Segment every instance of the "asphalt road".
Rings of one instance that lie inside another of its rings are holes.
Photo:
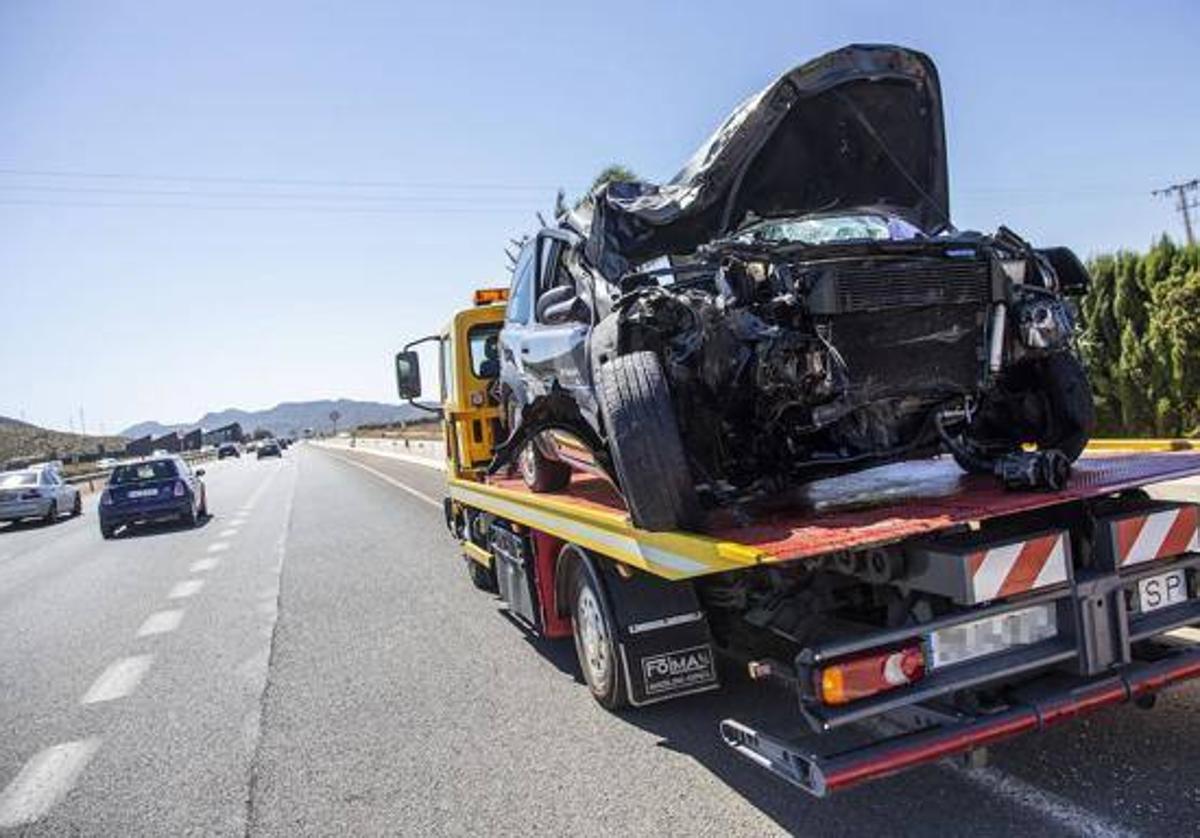
[[[979,771],[938,764],[821,801],[809,799],[738,758],[718,742],[716,723],[728,715],[777,731],[800,730],[790,701],[733,678],[723,691],[620,715],[603,712],[578,680],[571,643],[537,641],[507,618],[496,600],[473,589],[441,521],[441,474],[425,466],[372,454],[297,446],[281,461],[226,461],[206,466],[212,519],[195,530],[164,528],[108,542],[100,539],[92,500],[82,517],[47,527],[0,528],[0,824],[29,835],[721,834],[1190,835],[1200,828],[1199,686],[1169,693],[1151,713],[1125,707],[993,749],[991,767]]]

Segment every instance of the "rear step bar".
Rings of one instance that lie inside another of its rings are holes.
[[[1119,673],[1047,697],[962,723],[921,730],[829,756],[802,752],[788,744],[729,718],[721,722],[719,731],[726,744],[761,767],[817,797],[930,762],[961,754],[1025,733],[1041,730],[1105,707],[1152,695],[1163,689],[1200,676],[1200,645],[1174,652],[1154,662],[1132,664]]]

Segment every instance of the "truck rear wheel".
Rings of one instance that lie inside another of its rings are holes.
[[[571,614],[574,642],[581,669],[592,695],[601,705],[610,710],[618,710],[628,705],[628,686],[618,656],[616,627],[602,587],[590,562],[586,560],[576,562],[571,589]]]
[[[657,355],[649,350],[616,357],[600,368],[597,377],[597,394],[617,478],[635,526],[652,531],[699,528],[702,516],[680,435],[666,378]]]

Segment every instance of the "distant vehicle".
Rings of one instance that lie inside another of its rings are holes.
[[[245,446],[245,451],[248,453],[257,451],[260,443],[256,441],[250,441]]]
[[[0,474],[0,521],[14,521],[32,518],[41,518],[46,524],[54,523],[63,512],[69,512],[72,517],[80,515],[82,511],[80,494],[77,488],[65,482],[59,468],[54,464],[43,464]]]
[[[219,446],[217,453],[219,460],[225,459],[231,457],[240,459],[241,453],[238,446],[234,443],[224,443]]]
[[[282,450],[279,444],[274,440],[266,440],[258,447],[257,454],[257,458],[262,459],[266,457],[282,457]]]
[[[141,523],[177,519],[189,526],[195,526],[208,515],[206,488],[200,479],[205,473],[203,469],[193,470],[188,463],[178,456],[169,456],[115,467],[102,494],[100,505],[100,531],[105,539],[111,538],[121,527]]]
[[[102,470],[107,470],[115,467],[118,461],[114,458],[103,458],[98,460],[96,464],[97,469]]]

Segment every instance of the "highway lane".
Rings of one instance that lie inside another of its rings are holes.
[[[0,795],[0,824],[11,824],[42,804],[38,788],[61,792],[47,815],[26,831],[54,835],[76,830],[95,835],[244,834],[247,790],[278,589],[280,549],[296,472],[294,462],[243,460],[206,465],[211,517],[199,528],[155,527],[107,542],[100,538],[93,497],[81,518],[43,530],[44,545],[25,538],[10,554],[5,535],[0,540],[0,648],[0,730],[0,783],[13,783],[26,770],[25,795]],[[40,757],[78,744],[87,759],[73,771],[51,762],[46,781],[36,783]]]
[[[506,617],[497,600],[472,588],[442,521],[440,472],[375,454],[298,446],[283,460],[212,464],[208,481],[215,518],[202,528],[102,542],[93,512],[45,531],[0,534],[0,655],[0,823],[13,807],[11,789],[52,787],[44,813],[27,834],[146,835],[199,833],[257,835],[688,832],[700,834],[963,834],[966,825],[976,834],[1181,835],[1200,822],[1196,772],[1200,741],[1192,733],[1200,704],[1196,686],[1168,694],[1153,713],[1124,708],[994,749],[992,767],[981,773],[934,765],[823,801],[813,801],[738,758],[718,741],[716,723],[729,715],[779,731],[801,729],[790,700],[731,677],[724,691],[617,715],[599,709],[577,677],[572,644],[533,639]],[[175,630],[138,638],[150,615],[183,610]]]

